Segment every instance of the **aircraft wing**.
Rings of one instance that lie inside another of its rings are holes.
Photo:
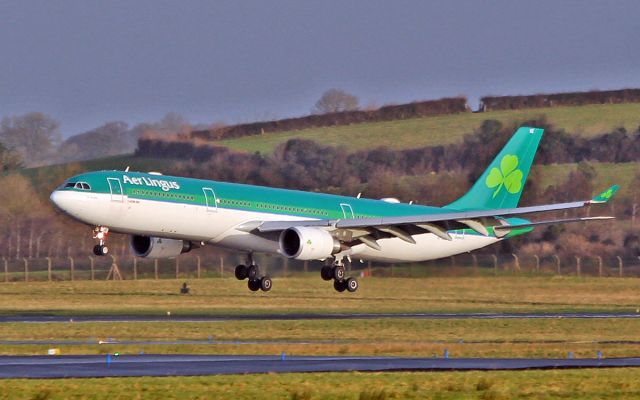
[[[605,203],[615,194],[619,187],[615,185],[590,200],[573,202],[514,208],[481,210],[447,211],[432,214],[373,218],[345,219],[332,220],[328,219],[295,221],[267,221],[256,227],[259,232],[268,232],[279,231],[294,227],[305,226],[312,227],[333,227],[339,229],[358,229],[379,228],[383,231],[397,230],[392,227],[403,225],[414,225],[436,234],[441,233],[443,237],[447,233],[435,224],[445,222],[456,222],[466,225],[482,234],[488,234],[487,230],[479,219],[489,217],[504,217],[534,213],[581,208],[594,204]],[[574,220],[556,220],[555,223],[574,222]],[[393,235],[398,236],[395,232],[388,232]]]

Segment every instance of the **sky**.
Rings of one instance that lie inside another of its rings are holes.
[[[168,112],[177,112],[193,123],[232,123],[307,115],[321,94],[329,88],[339,88],[358,96],[363,107],[464,95],[475,109],[480,96],[640,87],[640,1],[408,1],[347,1],[319,0],[263,1],[67,0],[46,1],[0,0],[0,117],[41,111],[59,120],[64,137],[92,129],[108,121],[122,120],[130,124],[159,120]]]

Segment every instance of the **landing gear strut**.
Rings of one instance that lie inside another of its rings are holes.
[[[333,266],[327,265],[323,266],[321,270],[321,278],[326,281],[334,280],[333,285],[335,290],[339,292],[344,292],[345,290],[351,292],[355,292],[358,288],[358,283],[356,279],[352,277],[345,278],[346,276],[346,271],[344,266],[341,260],[337,260]]]
[[[272,280],[268,275],[260,276],[260,270],[258,265],[254,263],[251,252],[248,256],[247,265],[241,264],[235,267],[235,277],[239,280],[248,279],[248,288],[252,291],[256,291],[261,290],[266,292],[272,289]]]
[[[109,228],[102,226],[96,226],[93,231],[93,238],[98,240],[98,244],[94,245],[93,251],[96,256],[103,256],[107,255],[109,250],[106,244],[107,237],[109,232]]]

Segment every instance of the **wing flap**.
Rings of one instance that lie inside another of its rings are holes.
[[[544,225],[563,224],[563,223],[582,222],[591,221],[610,220],[615,219],[615,217],[609,216],[598,216],[594,217],[587,217],[564,219],[548,220],[532,222],[523,224],[503,225],[494,226],[493,229],[496,231],[508,231],[513,229],[533,227]]]

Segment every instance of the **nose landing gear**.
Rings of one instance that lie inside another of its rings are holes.
[[[265,292],[270,291],[272,287],[272,280],[268,275],[260,276],[259,266],[253,262],[252,254],[248,254],[247,265],[241,264],[235,267],[235,277],[239,280],[248,279],[248,288],[252,291],[256,291],[261,290]]]
[[[335,262],[333,266],[327,265],[323,266],[321,270],[321,278],[326,281],[334,280],[333,285],[335,290],[339,292],[344,292],[345,290],[350,292],[354,292],[358,290],[359,285],[356,279],[352,277],[345,278],[346,276],[346,271],[343,264],[341,260]]]
[[[93,251],[96,256],[103,256],[107,255],[109,250],[106,244],[106,240],[109,232],[109,227],[99,226],[93,229],[93,239],[98,240],[98,244],[94,245]]]

